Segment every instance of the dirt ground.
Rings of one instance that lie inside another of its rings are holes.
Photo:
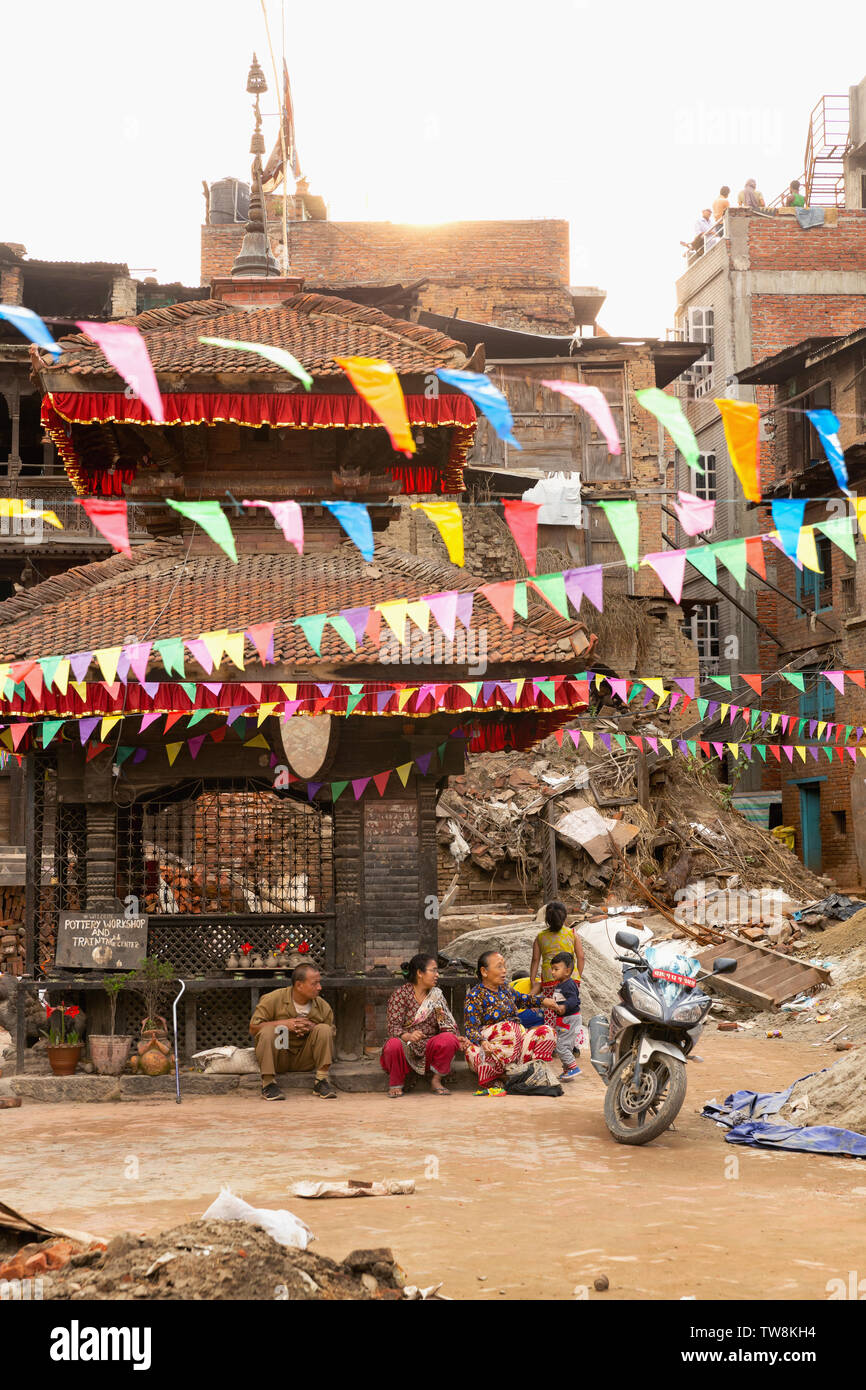
[[[603,1085],[589,1066],[562,1098],[476,1098],[468,1090],[437,1100],[425,1088],[394,1102],[383,1094],[342,1095],[328,1104],[296,1092],[283,1104],[265,1105],[254,1092],[177,1103],[158,1100],[121,1104],[32,1104],[0,1113],[3,1199],[36,1219],[110,1236],[125,1229],[149,1234],[201,1215],[224,1183],[256,1206],[293,1209],[318,1235],[313,1252],[340,1260],[354,1247],[389,1246],[414,1282],[444,1282],[442,1292],[458,1300],[572,1299],[587,1287],[591,1299],[825,1299],[827,1282],[859,1267],[866,1234],[866,1163],[852,1159],[753,1151],[724,1144],[722,1131],[698,1115],[704,1101],[740,1088],[777,1089],[840,1058],[831,1046],[812,1047],[809,1041],[720,1033],[711,1025],[699,1046],[706,1062],[689,1064],[689,1092],[675,1132],[642,1149],[614,1145],[603,1124]],[[307,1202],[287,1196],[289,1184],[305,1178],[416,1178],[415,1196]],[[604,1273],[610,1290],[597,1294],[592,1281]]]

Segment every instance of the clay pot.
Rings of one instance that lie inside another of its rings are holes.
[[[225,965],[226,969],[230,971],[238,970],[240,962],[237,953],[233,951],[229,955],[226,960]]]
[[[242,971],[251,968],[251,958],[250,953],[242,953],[239,962],[239,967]]]
[[[167,1026],[164,1018],[158,1017],[153,1020],[144,1020],[142,1024],[142,1037],[137,1047],[139,1072],[152,1076],[167,1074],[171,1069],[173,1060],[171,1046],[168,1040]],[[161,1023],[161,1027],[145,1028],[146,1022]]]
[[[253,953],[249,968],[259,970],[264,969],[264,961],[262,957],[259,953]]]
[[[89,1043],[91,1060],[98,1074],[116,1076],[121,1074],[125,1067],[131,1050],[133,1040],[132,1036],[89,1035]]]
[[[74,1074],[82,1053],[82,1043],[61,1045],[47,1045],[46,1050],[53,1074],[57,1076],[68,1076]]]
[[[265,969],[274,970],[278,967],[278,959],[277,954],[272,950],[268,955],[265,962]]]

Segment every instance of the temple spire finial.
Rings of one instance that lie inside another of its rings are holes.
[[[255,97],[254,109],[255,125],[250,146],[252,156],[250,204],[242,246],[230,272],[232,277],[255,277],[268,278],[281,274],[271,250],[267,232],[267,220],[262,187],[262,169],[261,156],[265,150],[264,139],[261,128],[260,95],[267,91],[267,82],[254,52],[247,80],[246,91]]]

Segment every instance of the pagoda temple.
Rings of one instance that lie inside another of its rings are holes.
[[[437,953],[436,797],[470,750],[531,746],[587,707],[586,666],[596,642],[579,620],[563,616],[527,583],[525,616],[503,614],[476,594],[477,582],[457,564],[427,562],[381,542],[400,492],[460,498],[463,462],[475,436],[475,409],[465,394],[430,388],[438,368],[478,365],[463,342],[336,297],[305,293],[298,277],[277,272],[261,219],[261,163],[256,153],[248,232],[232,276],[214,283],[212,299],[178,304],[128,318],[144,338],[162,397],[165,420],[158,424],[93,342],[82,335],[62,340],[60,357],[31,353],[43,394],[43,419],[79,495],[134,501],[152,539],[108,559],[74,568],[0,604],[1,717],[24,759],[28,858],[26,989],[95,990],[102,970],[70,968],[57,958],[58,925],[64,913],[119,913],[147,919],[147,952],[171,963],[186,986],[183,1050],[245,1041],[257,991],[286,982],[274,954],[300,950],[318,963],[338,1016],[338,1056],[359,1057],[374,1030],[373,999],[399,963],[420,949]],[[384,359],[398,374],[417,451],[408,459],[394,451],[387,431],[334,359]],[[349,538],[331,503],[365,503],[376,541],[371,559]],[[289,351],[313,378],[310,391],[276,362],[202,338],[267,345]],[[231,527],[234,554],[218,546],[187,505],[203,501],[217,503]],[[277,503],[300,503],[304,540],[288,542]],[[396,667],[382,658],[383,638],[413,645],[412,664]],[[479,679],[469,638],[484,628],[486,667]]]

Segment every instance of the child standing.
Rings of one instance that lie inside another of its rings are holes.
[[[553,900],[545,906],[545,926],[538,934],[533,944],[530,971],[530,991],[537,996],[540,976],[540,988],[542,995],[548,998],[553,994],[554,978],[551,967],[553,958],[560,952],[571,952],[577,967],[577,982],[583,973],[584,961],[583,945],[573,927],[564,925],[569,911],[561,901]]]
[[[578,987],[573,978],[575,959],[571,952],[563,951],[554,956],[550,963],[554,987],[552,995],[544,1001],[544,1008],[553,1010],[557,1014],[556,1041],[556,1054],[562,1063],[561,1081],[570,1081],[581,1074],[581,1069],[576,1062],[576,1055],[580,1054],[576,1043],[581,1031],[580,995]]]

